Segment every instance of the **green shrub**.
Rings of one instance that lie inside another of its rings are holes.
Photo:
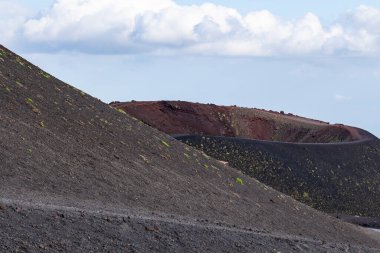
[[[244,181],[240,178],[236,178],[236,183],[241,184],[239,185],[244,185]]]
[[[33,104],[33,100],[30,98],[28,98],[24,101],[29,104]]]

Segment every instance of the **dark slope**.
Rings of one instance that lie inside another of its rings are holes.
[[[341,144],[298,144],[260,141],[245,139],[218,137],[183,136],[178,139],[202,150],[209,155],[224,161],[228,161],[230,165],[288,195],[315,208],[328,213],[376,217],[380,219],[380,140],[375,140]]]
[[[26,204],[5,204],[0,215],[0,224],[2,228],[2,233],[10,236],[0,238],[0,251],[7,252],[14,250],[18,252],[148,252],[214,252],[218,253],[227,252],[357,252],[378,252],[378,249],[338,243],[330,243],[298,236],[292,236],[276,234],[269,234],[261,231],[216,225],[203,222],[192,222],[185,220],[155,216],[145,216],[120,213],[99,212],[73,208],[67,209],[50,205],[46,206],[38,205],[31,208]],[[47,231],[54,231],[54,233],[47,233]],[[32,228],[33,233],[29,233]]]
[[[0,196],[11,201],[27,201],[31,203],[49,203],[60,207],[71,206],[88,211],[101,210],[131,212],[153,212],[169,215],[178,220],[182,217],[203,220],[210,225],[218,221],[227,226],[233,225],[242,228],[261,229],[272,234],[299,235],[321,242],[341,243],[371,247],[379,247],[379,242],[357,227],[338,221],[297,202],[290,198],[275,191],[234,169],[220,165],[220,163],[156,130],[120,112],[74,88],[57,80],[1,46],[0,55]],[[56,235],[58,240],[60,230],[68,229],[68,234],[74,230],[81,234],[94,234],[98,229],[97,221],[103,224],[109,221],[94,217],[74,225],[78,218],[52,225],[50,210],[38,211],[39,207],[30,207],[26,214],[15,211],[21,216],[12,216],[6,204],[0,211],[3,217],[0,221],[10,227],[9,234],[2,234],[0,240],[11,248],[20,244],[15,239],[26,240],[27,248],[33,248],[32,243],[37,240],[45,241]],[[105,233],[116,239],[122,240],[123,235],[104,225]],[[43,233],[37,233],[34,239],[33,225],[39,221],[47,230]],[[208,233],[203,233],[203,239],[193,243],[208,244]],[[76,246],[86,248],[86,240],[80,240]],[[175,226],[168,230],[169,236],[175,236]],[[25,229],[23,223],[31,225],[32,229]],[[159,251],[167,252],[168,245]],[[195,234],[200,226],[195,224]],[[123,232],[133,234],[133,229]],[[71,210],[72,215],[79,215]],[[298,244],[295,238],[292,243]]]
[[[132,102],[122,103],[118,102],[110,103],[113,107],[124,110],[129,114],[158,129],[166,133],[173,135],[178,134],[236,137],[272,141],[306,143],[321,143],[344,142],[367,139],[374,139],[373,135],[361,129],[337,124],[333,126],[326,122],[315,120],[281,112],[268,111],[257,109],[245,108],[234,106],[218,106],[211,104],[192,103],[180,101],[156,101],[152,102]]]
[[[175,136],[183,136],[176,138],[204,151],[209,155],[223,161],[228,161],[232,167],[236,168],[266,184],[307,204],[324,212],[358,216],[380,217],[380,142],[375,136],[364,130],[354,127],[339,125],[330,125],[325,122],[303,118],[298,116],[253,109],[169,101],[159,101],[157,102],[144,102],[112,103],[114,107],[122,109],[150,125]],[[200,136],[210,136],[214,135],[223,137],[209,137],[205,139]],[[262,140],[278,140],[276,142]],[[247,137],[242,140],[239,136]],[[261,140],[246,139],[257,138]],[[304,142],[315,142],[310,144]]]

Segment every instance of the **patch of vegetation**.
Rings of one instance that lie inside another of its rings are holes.
[[[40,73],[41,75],[47,79],[50,79],[52,77],[50,75],[45,72],[41,70]]]
[[[171,147],[170,144],[163,140],[161,140],[161,144],[162,144],[167,147]]]
[[[244,185],[244,183],[243,179],[239,178],[236,178],[235,182],[241,185]]]
[[[31,108],[34,113],[39,114],[41,113],[39,109],[34,105],[34,101],[30,98],[26,98],[28,99],[25,99],[25,101]]]
[[[125,114],[127,113],[123,110],[119,108],[119,109],[116,110],[121,113]]]
[[[16,81],[16,83],[19,87],[24,88],[26,87],[19,81]]]
[[[45,124],[44,121],[41,121],[39,125],[40,125],[41,128],[45,128]]]
[[[28,98],[24,101],[27,103],[32,105],[34,101],[30,98]]]
[[[16,60],[16,62],[20,64],[21,66],[25,66],[25,63],[20,59],[22,58],[17,57]]]

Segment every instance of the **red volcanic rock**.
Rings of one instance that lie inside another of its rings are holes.
[[[366,131],[352,127],[341,125],[331,125],[327,122],[319,121],[280,112],[268,111],[257,109],[244,108],[233,106],[218,106],[211,104],[204,104],[176,101],[159,101],[157,102],[129,102],[125,103],[115,102],[111,105],[126,112],[131,115],[141,120],[147,124],[169,134],[176,135],[185,135],[194,134],[199,135],[220,136],[237,137],[262,140],[288,142],[309,143],[320,143],[343,142],[353,141],[373,138],[373,136]]]

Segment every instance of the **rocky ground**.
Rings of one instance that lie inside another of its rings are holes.
[[[216,160],[135,119],[60,81],[5,48],[0,47],[0,220],[2,230],[0,237],[0,246],[3,251],[14,252],[72,252],[127,251],[136,252],[223,251],[227,252],[274,251],[305,251],[305,246],[314,251],[340,252],[351,248],[352,252],[375,251],[380,248],[380,237],[356,226],[342,222],[302,204],[231,167],[223,166]]]
[[[375,252],[379,250],[375,248],[315,240],[305,237],[271,233],[250,228],[239,228],[235,226],[226,226],[222,224],[211,224],[203,220],[192,220],[181,217],[160,215],[155,213],[131,212],[125,209],[121,210],[106,211],[71,208],[53,205],[22,202],[16,202],[0,199],[0,224],[2,228],[2,235],[0,239],[0,250],[4,252],[303,252],[307,251],[318,252]],[[368,231],[368,236],[373,236]]]
[[[268,185],[294,198],[319,210],[339,216],[352,215],[371,217],[375,219],[371,224],[376,224],[380,217],[380,172],[379,168],[380,160],[380,141],[376,139],[372,140],[342,143],[338,144],[299,144],[259,141],[255,140],[219,137],[183,136],[177,138],[188,144],[198,148],[214,158],[228,162],[230,166],[234,167]],[[361,224],[365,225],[365,219]]]
[[[116,102],[111,105],[123,110],[146,123],[163,131],[219,160],[226,161],[229,165],[258,180],[317,209],[340,217],[355,216],[371,217],[371,224],[377,224],[380,212],[380,173],[379,169],[380,159],[380,141],[373,135],[362,129],[337,124],[332,126],[326,122],[304,118],[290,114],[231,106],[219,106],[208,104],[191,103],[179,101],[158,101],[156,102]],[[368,221],[364,218],[361,224],[365,225]],[[351,222],[359,219],[346,219]]]

